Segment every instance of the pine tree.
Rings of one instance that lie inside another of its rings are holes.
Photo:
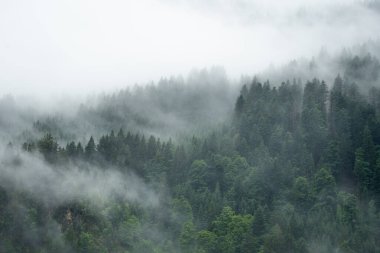
[[[89,158],[93,157],[96,151],[96,148],[94,140],[92,136],[91,136],[89,141],[85,148],[85,154],[87,158]]]
[[[354,172],[358,180],[360,192],[364,195],[368,194],[367,193],[370,188],[371,176],[370,163],[366,160],[366,156],[363,148],[360,148],[356,150],[355,155],[355,163]]]

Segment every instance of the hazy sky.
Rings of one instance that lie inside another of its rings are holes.
[[[163,76],[186,74],[193,68],[201,68],[216,65],[224,66],[228,74],[233,78],[237,78],[242,74],[252,74],[267,67],[271,63],[278,64],[303,56],[308,57],[317,54],[322,47],[332,50],[339,50],[343,47],[379,38],[380,20],[379,9],[368,7],[363,1],[299,0],[293,1],[261,0],[179,0],[106,0],[0,0],[0,94],[12,93],[21,94],[80,93],[91,92],[155,80]]]

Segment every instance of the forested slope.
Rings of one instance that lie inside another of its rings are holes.
[[[149,83],[143,86],[130,87],[111,93],[104,93],[90,99],[75,109],[73,115],[65,116],[58,112],[56,115],[46,115],[42,117],[36,117],[32,131],[39,133],[50,132],[61,140],[68,141],[72,139],[82,140],[84,137],[88,138],[92,135],[99,137],[110,130],[117,130],[122,127],[131,131],[157,135],[168,138],[192,134],[201,135],[207,129],[212,129],[230,119],[232,115],[234,100],[239,91],[227,77],[223,68],[215,67],[208,70],[193,70],[187,78],[177,77],[163,78],[156,83]]]
[[[269,82],[262,83],[255,79],[243,86],[231,111],[231,120],[204,136],[189,135],[180,142],[123,128],[105,133],[99,138],[91,138],[83,142],[73,140],[66,144],[58,143],[56,136],[48,133],[38,140],[26,140],[21,148],[10,143],[1,158],[0,225],[0,252],[219,252],[379,252],[380,222],[379,210],[380,202],[380,90],[372,88],[368,96],[361,92],[357,85],[338,76],[330,88],[322,81],[314,79],[303,84],[287,82],[273,87]]]

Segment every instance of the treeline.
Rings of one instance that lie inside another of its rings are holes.
[[[207,129],[212,130],[227,121],[232,114],[235,97],[239,90],[237,85],[229,80],[223,68],[219,67],[215,67],[208,69],[194,70],[186,77],[178,77],[162,78],[158,81],[124,88],[110,93],[103,93],[96,96],[89,96],[84,102],[77,105],[68,105],[64,103],[60,110],[38,113],[38,107],[35,112],[28,107],[22,110],[5,98],[0,103],[0,127],[7,131],[7,141],[12,133],[22,142],[26,139],[36,139],[47,133],[51,134],[60,141],[83,140],[92,136],[97,139],[105,133],[113,130],[117,131],[121,126],[126,130],[158,136],[165,138],[179,138],[190,135],[205,135]]]
[[[107,164],[116,166],[121,169],[129,167],[136,168],[136,172],[143,173],[140,171],[142,162],[162,157],[163,160],[172,160],[174,149],[173,143],[170,139],[166,142],[151,135],[147,140],[144,135],[128,133],[125,135],[123,129],[120,129],[116,135],[113,131],[109,134],[100,137],[99,142],[96,144],[92,135],[85,145],[80,142],[71,141],[63,147],[59,145],[56,139],[49,133],[45,134],[42,138],[36,141],[31,141],[25,142],[22,146],[24,151],[33,152],[37,151],[43,154],[46,160],[52,163],[65,163],[69,161],[86,161],[95,164]]]
[[[304,168],[302,176],[310,176],[320,167],[328,168],[341,185],[355,189],[351,186],[359,183],[368,196],[378,193],[379,183],[378,179],[380,133],[379,117],[380,113],[379,100],[379,91],[375,88],[371,89],[369,97],[363,96],[356,85],[345,82],[338,76],[329,92],[326,84],[315,79],[306,83],[303,91],[299,85],[286,83],[277,88],[270,88],[269,84],[253,83],[249,90],[244,86],[236,104],[236,111],[237,119],[235,126],[238,132],[238,149],[252,164],[256,164],[257,158],[254,154],[258,150],[267,152],[270,157],[279,160],[281,164],[299,168]]]
[[[311,80],[315,77],[318,77],[326,81],[330,84],[333,83],[337,73],[341,73],[343,79],[360,84],[360,90],[366,92],[373,86],[378,86],[380,80],[379,75],[380,70],[379,53],[379,43],[373,42],[367,42],[365,44],[351,48],[343,49],[342,52],[335,54],[330,54],[325,50],[322,49],[319,54],[311,59],[300,59],[294,60],[281,67],[273,68],[269,68],[262,73],[259,74],[260,79],[269,79],[277,85],[290,77],[296,77],[301,80]]]
[[[220,253],[271,252],[380,252],[380,222],[380,102],[380,90],[373,88],[368,96],[362,94],[356,85],[338,76],[330,89],[324,82],[316,79],[309,81],[303,86],[297,82],[286,82],[274,88],[269,82],[262,83],[255,79],[243,87],[236,101],[232,121],[205,137],[191,137],[179,142],[120,130],[116,133],[112,131],[96,140],[91,137],[86,143],[70,142],[63,146],[49,133],[40,139],[23,143],[24,151],[41,153],[51,166],[74,163],[85,163],[106,169],[111,166],[123,172],[133,171],[164,196],[158,209],[147,210],[138,205],[119,200],[112,200],[113,204],[100,210],[79,199],[51,209],[36,202],[26,194],[2,189],[0,208],[0,232],[5,252],[38,252],[42,248],[48,251],[63,252],[68,249],[77,252],[188,252]],[[54,237],[42,234],[38,243],[33,244],[22,234],[23,228],[11,213],[16,207],[10,203],[21,203],[27,209],[25,225],[58,223],[62,233],[62,244],[54,243]]]

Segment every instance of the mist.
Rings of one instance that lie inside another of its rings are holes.
[[[127,203],[131,206],[135,206],[142,212],[159,212],[160,208],[166,208],[161,199],[166,193],[146,182],[131,171],[121,171],[111,166],[101,167],[97,164],[85,162],[72,162],[59,165],[48,163],[41,154],[32,154],[15,147],[9,146],[2,147],[0,159],[0,191],[2,204],[1,215],[11,213],[8,220],[15,220],[13,224],[13,234],[24,242],[16,244],[22,248],[62,252],[78,252],[67,241],[66,230],[87,217],[99,219],[100,216],[112,217],[119,207],[114,203]],[[161,234],[149,225],[142,222],[138,228],[139,234],[152,240],[167,240],[167,235]],[[9,252],[10,248],[3,236],[1,236],[0,252]],[[45,215],[31,224],[31,219]],[[132,217],[128,214],[128,218]]]
[[[204,0],[109,0],[48,1],[0,0],[0,252],[133,253],[233,253],[380,252],[380,149],[380,2],[376,0],[285,0]]]
[[[0,171],[1,175],[0,183],[4,187],[9,190],[24,192],[28,193],[32,197],[52,208],[67,203],[78,201],[88,201],[96,206],[102,207],[113,199],[118,199],[138,204],[146,208],[158,206],[159,201],[159,197],[157,193],[131,172],[124,174],[115,169],[109,168],[100,168],[93,164],[67,164],[64,166],[54,166],[44,161],[43,157],[26,153],[20,150],[14,150],[9,148],[2,151]]]
[[[267,68],[271,64],[280,65],[300,57],[310,58],[324,48],[334,53],[342,48],[378,39],[378,25],[380,18],[376,1],[281,1],[232,1],[220,0],[198,1],[179,1],[161,0],[125,1],[112,0],[106,3],[102,1],[26,1],[3,1],[0,5],[0,33],[2,38],[0,42],[0,94],[18,94],[49,98],[53,94],[58,97],[62,94],[80,94],[107,91],[137,83],[142,84],[165,77],[181,75],[186,76],[192,68],[209,67],[214,65],[223,66],[230,77],[237,80],[243,75],[252,75]]]

